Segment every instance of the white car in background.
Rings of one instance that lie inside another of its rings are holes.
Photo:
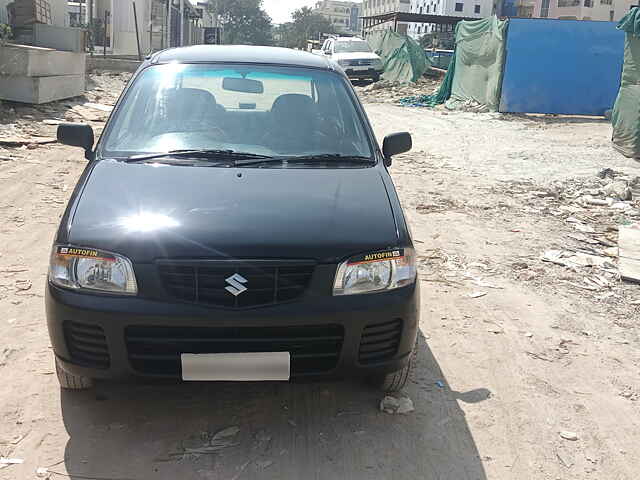
[[[354,79],[370,79],[377,82],[384,71],[382,59],[372,51],[368,43],[360,38],[352,37],[336,37],[327,39],[324,43],[322,49],[318,53],[329,57],[341,66],[349,78]]]

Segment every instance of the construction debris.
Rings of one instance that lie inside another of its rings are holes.
[[[21,464],[25,461],[23,459],[15,458],[10,458],[0,457],[0,468],[4,468],[6,466],[17,464]]]
[[[364,86],[355,86],[356,91],[363,101],[370,103],[397,103],[404,97],[418,95],[431,95],[438,89],[441,79],[429,77],[422,77],[416,82],[403,83],[386,81],[384,80]]]
[[[57,143],[56,131],[59,124],[66,122],[90,123],[98,134],[101,130],[117,99],[132,74],[126,73],[108,74],[92,74],[88,76],[87,89],[84,95],[66,100],[37,105],[7,102],[0,102],[0,117],[2,121],[0,125],[0,161],[10,161],[22,158],[26,152],[21,150],[39,148],[49,148],[47,145]]]
[[[640,223],[636,222],[628,225],[623,225],[619,227],[618,233],[619,255],[619,265],[620,274],[622,279],[636,282],[640,282]]]

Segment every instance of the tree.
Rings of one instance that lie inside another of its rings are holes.
[[[319,39],[319,35],[324,33],[329,34],[335,32],[334,28],[330,21],[307,6],[296,10],[292,14],[293,22],[281,25],[278,30],[279,41],[279,45],[291,48],[297,48],[306,49],[307,41],[311,39],[315,40]]]
[[[208,4],[208,8],[219,21],[222,27],[223,33],[223,43],[230,44],[269,45],[273,44],[272,31],[272,23],[271,19],[262,7],[262,0],[209,0]]]
[[[8,24],[0,23],[0,46],[2,46],[6,43],[8,42],[12,35],[12,31],[10,26]]]

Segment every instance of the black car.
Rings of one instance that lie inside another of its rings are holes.
[[[411,136],[405,132],[386,137],[381,151],[364,111],[348,79],[334,62],[309,53],[268,47],[198,46],[156,52],[140,66],[119,100],[95,148],[92,128],[77,124],[59,125],[59,142],[84,148],[88,163],[65,210],[52,251],[46,298],[47,319],[61,387],[71,389],[90,388],[93,379],[121,379],[141,377],[173,378],[188,381],[241,381],[336,377],[366,377],[388,391],[400,389],[406,383],[418,328],[419,294],[412,240],[388,169],[393,155],[411,149]]]

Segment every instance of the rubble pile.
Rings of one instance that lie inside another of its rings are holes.
[[[98,133],[101,130],[114,104],[131,76],[131,73],[97,73],[88,76],[87,89],[84,95],[60,101],[37,105],[8,102],[0,102],[0,162],[22,158],[27,150],[45,147],[56,142],[56,135],[57,125],[64,122],[90,123]]]
[[[407,83],[391,82],[384,80],[362,87],[358,86],[355,87],[356,91],[363,102],[370,103],[397,103],[403,98],[410,96],[430,95],[437,91],[440,85],[441,79],[437,77],[433,78],[429,77],[422,77],[415,83],[411,82]]]
[[[546,267],[523,264],[512,268],[517,279],[528,281],[537,280],[548,285],[550,274],[557,281],[580,291],[597,293],[597,299],[609,303],[615,303],[624,297],[618,262],[618,229],[640,222],[640,176],[632,176],[606,168],[593,177],[569,179],[552,183],[544,187],[525,182],[510,185],[504,193],[524,198],[525,212],[554,217],[562,221],[569,232],[565,234],[563,243],[548,244],[546,249],[540,253],[539,258]],[[563,270],[558,271],[556,266],[562,266]]]

